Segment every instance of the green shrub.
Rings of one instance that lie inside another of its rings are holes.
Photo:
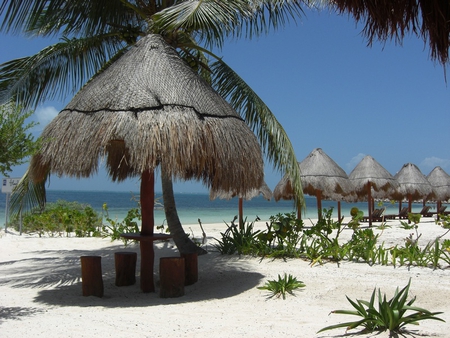
[[[22,221],[22,232],[30,234],[37,234],[41,236],[45,234],[49,236],[61,236],[73,233],[78,237],[100,236],[101,219],[96,211],[89,205],[76,202],[70,202],[62,200],[52,203],[47,203],[43,210],[36,209],[31,212],[24,215]],[[16,217],[11,224],[17,230],[19,230],[19,221]]]
[[[303,234],[302,232],[304,227],[302,220],[297,219],[296,214],[293,212],[291,213],[278,214],[270,217],[270,222],[266,224],[267,230],[258,235],[259,253],[261,256],[280,257],[299,257],[299,246],[301,242]]]
[[[110,218],[108,212],[108,207],[105,202],[102,207],[105,214],[105,219],[110,224],[103,224],[102,229],[102,234],[103,238],[111,238],[111,241],[117,240],[121,240],[126,246],[129,240],[121,236],[121,234],[126,233],[137,233],[140,231],[139,226],[137,221],[141,221],[142,217],[141,216],[140,210],[138,207],[130,209],[127,213],[126,217],[120,222],[116,220]]]
[[[246,218],[241,226],[234,223],[235,219],[231,221],[231,225],[227,225],[227,230],[223,233],[221,233],[222,239],[216,239],[217,244],[212,245],[222,254],[232,254],[236,253],[240,254],[249,255],[258,254],[258,249],[257,240],[260,230],[254,231],[254,222],[250,222],[246,223]]]

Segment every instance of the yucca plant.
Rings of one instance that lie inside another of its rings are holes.
[[[380,289],[373,291],[370,301],[360,300],[353,301],[349,297],[345,296],[356,310],[338,310],[332,311],[332,313],[358,316],[363,318],[357,321],[341,323],[323,328],[319,332],[344,327],[348,330],[353,329],[359,326],[363,326],[365,332],[380,331],[384,331],[388,330],[392,333],[401,331],[404,326],[408,324],[413,324],[418,325],[418,322],[427,319],[444,321],[442,318],[435,317],[443,312],[431,312],[423,308],[412,306],[416,299],[415,297],[407,301],[411,280],[407,284],[401,291],[397,288],[393,298],[388,301],[386,299],[386,295],[382,296]],[[406,316],[407,311],[413,312]],[[376,294],[378,299],[376,303]]]
[[[294,295],[293,291],[298,288],[305,287],[305,285],[302,281],[298,281],[297,278],[290,275],[284,274],[284,278],[278,275],[278,280],[271,280],[267,281],[265,285],[257,288],[263,290],[267,290],[271,293],[268,298],[274,297],[278,298],[282,296],[283,299],[286,299],[286,293]]]

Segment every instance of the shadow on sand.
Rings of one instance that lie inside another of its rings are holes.
[[[158,243],[155,249],[155,263],[154,270],[156,286],[156,293],[144,293],[140,290],[139,281],[140,262],[139,245],[132,245],[125,248],[121,245],[105,247],[94,251],[74,250],[43,250],[35,253],[37,257],[1,263],[0,267],[9,278],[0,283],[15,288],[40,288],[34,300],[37,304],[56,306],[76,306],[85,307],[89,306],[120,307],[143,307],[167,304],[174,304],[194,302],[232,297],[259,285],[264,276],[258,273],[251,272],[246,259],[240,259],[236,256],[225,256],[212,252],[198,257],[198,282],[185,288],[185,295],[178,298],[159,298],[159,257],[178,256],[178,252],[171,242]],[[104,286],[104,298],[82,296],[80,255],[98,255],[102,257],[102,271]],[[136,285],[121,287],[115,287],[114,253],[118,251],[132,251],[138,253]],[[13,317],[34,309],[6,309],[0,307],[0,318]]]

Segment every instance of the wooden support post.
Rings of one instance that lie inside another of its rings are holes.
[[[154,280],[153,276],[154,260],[154,249],[152,241],[140,241],[141,264],[140,267],[140,285],[142,292],[147,293],[151,292],[155,292]]]
[[[82,286],[82,290],[83,296],[90,296],[103,297],[104,291],[101,266],[101,256],[80,256],[81,264]]]
[[[195,284],[198,280],[198,254],[196,253],[190,253],[188,254],[181,254],[181,255],[185,260],[185,281],[184,286]]]
[[[137,253],[133,252],[116,252],[114,256],[115,258],[115,267],[116,273],[115,286],[125,286],[134,285],[136,282],[136,277],[135,275],[136,271]]]
[[[184,295],[185,275],[185,259],[182,257],[161,257],[160,260],[160,298],[172,298],[179,297]]]
[[[239,197],[238,205],[239,223],[239,227],[240,229],[244,229],[243,209],[243,198],[241,197]]]
[[[154,172],[149,170],[144,172],[141,177],[140,197],[142,221],[141,230],[141,235],[146,236],[152,236],[154,232]],[[141,241],[140,244],[141,259],[140,280],[141,289],[144,293],[155,292],[153,276],[154,260],[154,250],[152,241]]]

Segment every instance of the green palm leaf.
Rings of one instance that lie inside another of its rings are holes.
[[[160,32],[173,32],[179,31],[194,32],[200,41],[205,42],[207,47],[216,46],[220,48],[223,44],[224,38],[233,31],[239,28],[243,18],[252,16],[252,10],[249,1],[241,0],[228,1],[216,0],[199,0],[195,1],[182,1],[173,6],[161,11],[154,16],[154,21]]]
[[[139,15],[122,0],[98,0],[94,1],[82,0],[71,0],[69,4],[67,0],[23,0],[19,1],[11,0],[4,0],[0,8],[0,14],[4,15],[4,20],[0,28],[1,30],[16,33],[21,33],[25,32],[31,35],[50,35],[61,34],[67,36],[80,34],[84,36],[89,36],[102,34],[111,27],[139,26],[140,19]],[[148,11],[151,2],[141,10]]]
[[[296,205],[300,208],[304,205],[304,201],[300,177],[300,171],[293,147],[284,129],[270,110],[254,91],[222,60],[218,60],[210,66],[214,75],[213,85],[218,92],[231,103],[234,109],[241,113],[247,123],[257,134],[260,143],[264,149],[269,159],[274,165],[276,169],[281,170],[289,175],[296,195]]]
[[[11,195],[10,204],[10,213],[11,217],[15,217],[21,213],[28,211],[36,207],[40,207],[42,209],[44,206],[46,201],[45,182],[35,183],[34,184],[28,175],[28,169],[14,189]]]
[[[45,48],[35,55],[13,60],[0,65],[0,102],[13,97],[25,107],[36,106],[40,101],[51,100],[58,95],[62,97],[66,94],[75,92],[89,79],[117,52],[124,48],[124,44],[115,35],[106,35],[77,39],[64,39],[59,43]]]

